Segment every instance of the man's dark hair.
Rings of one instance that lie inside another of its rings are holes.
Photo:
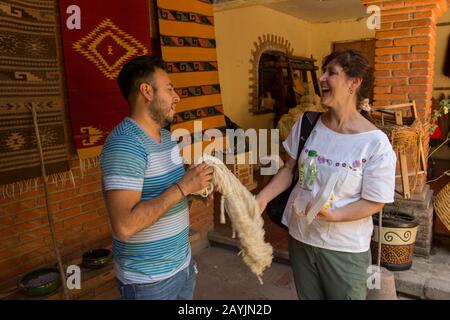
[[[165,62],[161,58],[149,56],[139,56],[130,60],[124,65],[119,73],[117,81],[123,96],[127,101],[129,105],[133,104],[139,89],[140,84],[149,80],[154,90],[156,90],[153,77],[157,69],[166,70]]]

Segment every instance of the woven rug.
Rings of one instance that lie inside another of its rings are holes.
[[[182,1],[164,0],[157,0],[162,57],[167,62],[168,72],[176,90],[181,99],[176,108],[177,112],[170,130],[185,129],[192,134],[201,133],[199,128],[194,127],[194,121],[202,121],[201,131],[214,128],[222,128],[226,126],[220,88],[218,70],[212,1],[206,0],[186,0]],[[210,142],[199,142],[203,150]]]
[[[109,133],[129,112],[128,107],[120,92],[116,80],[121,67],[128,61],[134,57],[150,53],[149,0],[141,0],[125,1],[121,0],[60,0],[60,10],[66,73],[68,101],[71,119],[72,133],[79,158],[83,160],[97,159],[101,151],[105,140]],[[76,24],[66,10],[73,5],[77,5],[81,14],[80,29],[72,28]]]
[[[65,144],[63,103],[61,89],[60,59],[58,49],[58,32],[55,21],[56,2],[51,0],[12,0],[8,1],[0,1],[0,192],[4,197],[28,191],[36,186],[41,173],[40,161],[32,114],[29,108],[33,105],[38,115],[38,123],[49,182],[73,179],[69,170],[67,145]]]

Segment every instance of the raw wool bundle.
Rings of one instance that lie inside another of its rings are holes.
[[[295,107],[290,109],[288,113],[282,116],[278,123],[276,128],[280,130],[280,137],[283,142],[286,139],[290,132],[293,125],[298,119],[300,115],[307,111],[325,112],[327,110],[321,105],[320,96],[316,95],[305,95],[300,99],[300,103]]]
[[[247,189],[218,158],[206,155],[199,161],[204,161],[214,169],[213,177],[211,185],[207,188],[196,194],[206,197],[214,190],[214,186],[218,186],[222,192],[221,207],[221,223],[224,223],[224,211],[226,210],[231,220],[233,226],[236,230],[243,249],[238,253],[243,256],[243,260],[251,270],[257,277],[261,284],[263,283],[261,278],[264,270],[270,266],[273,258],[273,249],[271,245],[264,241],[265,232],[263,228],[264,221],[259,211],[259,207],[254,197]]]

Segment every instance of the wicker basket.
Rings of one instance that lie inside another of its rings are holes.
[[[450,182],[444,186],[444,187],[437,195],[434,201],[434,207],[437,214],[440,219],[449,231],[450,231]]]

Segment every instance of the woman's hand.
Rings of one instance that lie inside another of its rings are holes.
[[[337,212],[322,208],[317,215],[316,218],[318,220],[326,221],[331,222],[339,222],[340,220],[340,216],[335,213]]]
[[[266,208],[267,204],[267,201],[261,195],[261,193],[260,193],[256,195],[255,199],[257,202],[260,210],[260,214],[262,214]]]
[[[333,222],[339,222],[340,220],[340,216],[336,214],[336,212],[328,209],[322,208],[318,213],[315,218],[315,219],[324,221]],[[295,203],[292,204],[292,207],[295,214],[300,217],[305,217],[310,208],[312,207],[313,203],[309,202],[306,207],[305,212],[301,211],[296,208]]]

